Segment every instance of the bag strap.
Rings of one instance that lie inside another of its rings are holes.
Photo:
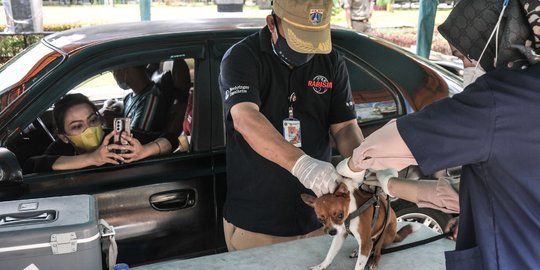
[[[104,219],[99,219],[99,228],[102,240],[102,250],[105,255],[105,259],[108,269],[112,270],[116,262],[118,253],[118,249],[117,244],[115,238],[115,232],[114,227],[108,224]]]

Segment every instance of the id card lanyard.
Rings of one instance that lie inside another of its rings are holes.
[[[283,135],[286,141],[290,142],[293,145],[297,147],[302,147],[301,138],[301,125],[299,120],[294,117],[294,112],[293,105],[296,100],[296,95],[293,91],[289,96],[289,117],[283,120]]]

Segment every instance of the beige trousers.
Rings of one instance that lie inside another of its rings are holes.
[[[273,244],[295,240],[311,237],[323,235],[324,233],[323,228],[318,229],[307,234],[303,235],[285,237],[279,236],[275,236],[248,231],[237,227],[227,221],[228,220],[223,219],[223,223],[225,239],[227,247],[229,252],[233,251],[246,249]]]
[[[371,26],[369,22],[352,21],[352,28],[359,32],[363,33],[368,34],[371,32]]]

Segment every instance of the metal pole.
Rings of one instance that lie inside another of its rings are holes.
[[[140,0],[140,9],[141,21],[150,21],[151,19],[151,0]]]

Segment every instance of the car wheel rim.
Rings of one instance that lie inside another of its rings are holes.
[[[407,222],[414,222],[419,223],[427,227],[431,230],[439,234],[443,234],[443,230],[439,224],[439,223],[429,216],[421,213],[410,213],[408,214],[404,214],[397,218],[397,221],[400,222],[404,221]]]

